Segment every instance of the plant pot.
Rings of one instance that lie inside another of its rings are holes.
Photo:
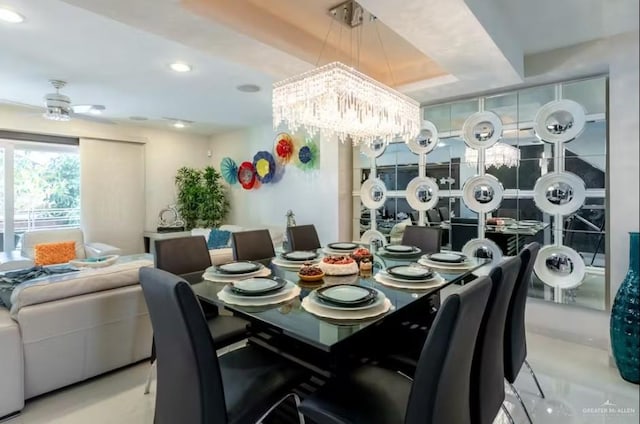
[[[639,295],[640,233],[633,231],[630,235],[630,250],[629,269],[617,292],[611,313],[610,330],[612,349],[616,364],[623,379],[636,384],[640,383],[640,302]]]

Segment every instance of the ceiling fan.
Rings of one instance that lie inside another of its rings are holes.
[[[72,105],[69,97],[60,93],[59,90],[66,85],[66,82],[58,80],[49,80],[57,92],[44,95],[44,107],[8,99],[0,98],[0,103],[10,104],[25,108],[34,109],[38,111],[29,114],[36,115],[47,119],[61,121],[68,121],[72,119],[76,119],[108,124],[117,124],[114,121],[96,116],[106,109],[104,105]]]
[[[105,110],[105,106],[101,105],[72,105],[69,97],[59,92],[67,83],[61,80],[48,80],[57,92],[45,95],[44,100],[45,105],[44,118],[57,121],[68,121],[72,119],[80,119],[103,123],[115,124],[115,122],[102,118],[85,115],[87,113],[98,114]]]

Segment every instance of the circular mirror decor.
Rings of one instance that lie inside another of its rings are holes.
[[[375,158],[381,156],[384,152],[388,144],[381,139],[377,139],[369,143],[360,143],[360,152],[370,158]]]
[[[464,123],[462,130],[462,135],[466,145],[471,148],[479,150],[489,148],[499,141],[502,137],[502,123],[498,115],[489,111],[473,113]]]
[[[465,182],[462,189],[464,202],[468,208],[475,212],[490,212],[496,210],[500,205],[502,201],[504,190],[502,185],[497,178],[491,175],[485,175],[481,176],[476,176],[469,179]]]
[[[489,263],[499,263],[502,259],[503,253],[499,246],[493,241],[489,239],[481,239],[477,238],[469,241],[462,247],[462,253],[468,257],[472,257],[480,259],[488,259],[492,261]]]
[[[433,208],[437,205],[439,198],[439,189],[436,181],[428,177],[416,177],[409,182],[406,189],[406,193],[407,201],[412,208],[418,211],[425,211]]]
[[[386,237],[380,231],[374,230],[369,229],[363,233],[361,237],[360,242],[366,245],[370,245],[373,241],[377,241],[380,246],[385,246],[387,243]]]
[[[408,147],[413,153],[420,154],[425,154],[431,152],[437,145],[439,140],[437,128],[431,121],[423,120],[422,123],[420,133],[414,138],[409,140]]]
[[[538,179],[534,187],[534,201],[537,207],[544,212],[550,214],[557,214],[568,215],[578,210],[584,203],[586,196],[586,190],[584,182],[581,178],[572,173],[566,172],[547,173]]]
[[[584,129],[586,121],[586,113],[584,107],[575,101],[565,100],[552,101],[542,106],[538,111],[534,120],[534,131],[536,135],[540,140],[551,143],[556,142],[568,142],[574,139],[580,135]]]
[[[538,278],[544,283],[550,286],[565,289],[571,289],[579,286],[583,281],[585,274],[585,265],[584,261],[578,252],[566,246],[559,246],[552,245],[541,248],[534,264],[534,271]]]
[[[362,203],[369,209],[377,209],[383,206],[386,200],[387,192],[384,182],[377,178],[370,178],[364,182],[361,187],[360,194]]]

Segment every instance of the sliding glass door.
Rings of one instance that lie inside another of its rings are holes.
[[[21,235],[26,231],[80,226],[80,166],[77,146],[59,145],[49,143],[0,140],[0,198],[1,205],[0,216],[0,228],[2,232],[0,243],[3,251],[11,251],[20,248]]]

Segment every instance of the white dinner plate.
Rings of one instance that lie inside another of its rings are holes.
[[[377,282],[386,286],[397,288],[412,290],[424,290],[434,288],[446,283],[446,280],[438,274],[436,278],[433,279],[426,282],[417,282],[413,281],[409,282],[398,281],[389,277],[388,274],[379,273],[374,276],[374,278]]]
[[[227,283],[253,277],[266,277],[271,275],[271,269],[264,267],[262,269],[254,273],[249,274],[245,275],[221,274],[217,274],[206,271],[203,275],[203,279],[206,280],[216,282],[225,282]]]
[[[383,303],[386,298],[385,294],[378,290],[378,295],[373,302],[365,305],[357,306],[349,307],[351,306],[342,306],[326,303],[319,299],[314,289],[307,297],[309,297],[311,301],[321,307],[328,309],[344,311],[360,311],[373,308],[378,307]]]
[[[335,320],[344,321],[356,321],[373,318],[377,317],[389,311],[392,307],[390,300],[386,297],[380,306],[362,310],[339,310],[326,308],[317,304],[307,296],[301,301],[301,306],[308,312],[319,317]]]
[[[407,279],[389,274],[381,269],[376,275],[380,274],[386,279],[396,281],[402,283],[410,283],[423,284],[432,282],[437,280],[441,277],[437,273],[432,271],[433,274],[430,278],[417,280],[415,279]]]
[[[242,306],[259,306],[279,303],[293,299],[300,294],[300,288],[292,282],[288,281],[286,286],[281,290],[276,293],[273,293],[261,296],[247,296],[237,295],[232,292],[230,287],[226,286],[217,294],[218,298],[226,303]]]

